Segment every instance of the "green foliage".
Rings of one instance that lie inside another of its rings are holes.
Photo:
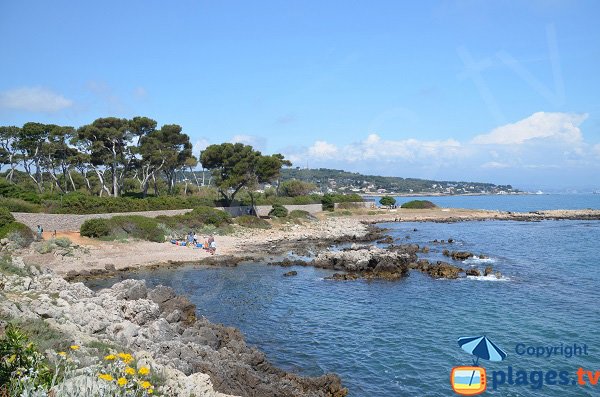
[[[56,213],[90,214],[109,213],[122,213],[143,211],[194,208],[200,206],[214,206],[214,200],[204,197],[190,196],[192,197],[172,196],[148,197],[144,199],[129,197],[104,197],[92,196],[80,193],[71,193],[63,196],[62,204],[60,200],[44,200],[47,212]]]
[[[37,204],[41,204],[41,197],[34,191],[27,188],[20,184],[9,183],[9,182],[3,179],[0,179],[0,197],[18,199]]]
[[[236,218],[235,219],[236,224],[248,228],[267,229],[271,229],[271,224],[267,221],[258,217],[250,215],[243,215]]]
[[[203,151],[200,159],[204,168],[211,170],[217,187],[227,206],[231,205],[237,193],[244,187],[254,187],[259,184],[275,180],[279,175],[283,165],[291,165],[290,161],[284,160],[283,155],[277,154],[269,156],[263,156],[260,151],[255,151],[251,146],[240,143],[224,143],[219,145],[210,145]]]
[[[7,254],[0,257],[0,273],[7,274],[12,274],[22,276],[28,275],[28,273],[25,269],[12,265],[12,257]]]
[[[0,228],[0,238],[8,238],[12,242],[18,246],[22,248],[29,246],[33,242],[34,238],[34,234],[29,227],[21,223],[17,222],[12,222]]]
[[[44,357],[37,349],[34,343],[30,342],[28,335],[23,332],[11,323],[5,328],[5,335],[0,340],[0,385],[10,385],[15,377],[23,377],[35,373],[39,373],[38,377],[44,385],[49,385],[52,379],[52,374],[49,368],[45,362]]]
[[[111,227],[111,233],[117,237],[121,236],[124,232],[126,237],[131,237],[154,242],[164,242],[165,238],[164,230],[160,227],[158,222],[155,218],[150,218],[138,215],[129,215],[125,216],[117,216],[109,219],[109,224]]]
[[[0,206],[7,209],[12,212],[17,212],[36,213],[41,211],[41,206],[36,204],[31,203],[17,198],[4,198],[0,197]]]
[[[325,211],[334,211],[335,207],[334,195],[330,194],[325,194],[322,198],[321,202],[322,204],[322,210]]]
[[[68,238],[61,237],[61,238],[52,239],[44,241],[36,246],[35,248],[38,253],[43,254],[50,253],[55,251],[59,248],[66,250],[67,254],[62,255],[72,255],[71,242]]]
[[[383,206],[392,206],[396,204],[396,199],[390,196],[383,196],[379,201],[379,203]]]
[[[95,238],[107,236],[111,233],[111,228],[109,220],[107,219],[96,218],[87,220],[81,225],[80,229],[80,233],[82,236]]]
[[[288,212],[287,208],[282,205],[278,204],[274,204],[271,209],[269,213],[269,217],[270,216],[281,218],[286,217],[288,216]]]
[[[281,183],[279,187],[280,194],[284,196],[291,197],[305,196],[317,189],[315,184],[295,179],[293,179]]]
[[[198,220],[204,224],[208,224],[216,226],[220,226],[225,224],[229,224],[232,222],[230,214],[224,211],[209,207],[205,206],[195,208],[195,209],[186,215],[190,218],[193,218]]]
[[[433,203],[431,201],[425,200],[412,200],[401,205],[401,208],[410,209],[427,209],[436,208],[437,206]]]
[[[289,213],[288,217],[291,219],[309,219],[311,220],[316,218],[309,213],[309,212],[302,210],[293,210]]]
[[[5,207],[0,207],[0,228],[15,221],[15,219],[9,210]]]

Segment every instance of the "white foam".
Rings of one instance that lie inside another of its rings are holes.
[[[496,282],[507,281],[511,281],[509,277],[502,276],[498,278],[494,275],[489,275],[487,276],[467,276],[466,278],[471,280],[480,281],[491,281]]]
[[[462,263],[469,264],[482,264],[495,263],[497,259],[493,258],[483,258],[473,257],[463,261]]]

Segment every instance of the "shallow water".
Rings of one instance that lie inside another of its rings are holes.
[[[211,320],[240,328],[249,342],[264,351],[275,365],[307,375],[319,375],[329,371],[338,373],[350,390],[350,396],[453,396],[449,383],[451,367],[470,364],[472,357],[457,346],[457,339],[462,336],[486,335],[509,354],[502,363],[483,362],[491,382],[492,371],[514,369],[551,371],[568,370],[572,379],[579,365],[591,370],[600,370],[600,282],[599,261],[600,221],[493,222],[494,221],[445,224],[422,223],[383,224],[392,229],[391,234],[401,241],[429,245],[431,259],[444,258],[441,254],[443,248],[467,250],[489,256],[487,260],[468,260],[461,266],[482,268],[491,264],[505,276],[499,281],[495,277],[452,280],[434,280],[414,270],[407,278],[397,282],[372,281],[335,282],[322,280],[332,272],[320,269],[297,267],[298,277],[282,277],[283,273],[292,269],[255,264],[242,265],[236,268],[184,268],[149,272],[136,275],[152,284],[169,285],[189,297],[198,306],[198,312]],[[527,386],[504,386],[489,394],[508,396],[532,396],[597,395],[600,387],[545,385],[540,390]],[[515,348],[518,343],[533,345],[587,344],[589,356],[540,358],[516,355]],[[431,244],[432,239],[455,239],[454,245]]]

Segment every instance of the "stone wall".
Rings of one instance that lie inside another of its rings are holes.
[[[28,226],[33,230],[37,230],[37,225],[41,225],[45,232],[55,231],[79,231],[80,227],[86,220],[96,218],[110,218],[114,216],[127,215],[139,215],[153,218],[162,215],[172,216],[189,212],[192,209],[181,209],[179,210],[169,210],[151,211],[120,213],[94,214],[87,214],[83,215],[73,214],[56,214],[34,213],[26,213],[14,212],[13,215],[17,221],[23,223]],[[288,205],[284,206],[290,211],[295,210],[303,210],[313,214],[321,211],[321,204],[309,204],[307,205]],[[218,207],[217,209],[223,210],[228,212],[233,216],[239,216],[248,213],[250,206],[246,207]],[[267,216],[272,206],[255,206],[259,216]]]

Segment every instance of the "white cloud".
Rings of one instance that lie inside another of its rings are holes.
[[[319,159],[327,159],[335,157],[338,152],[338,148],[333,144],[331,144],[325,141],[317,140],[310,148],[309,146],[308,152],[310,156]]]
[[[258,136],[241,134],[232,136],[231,143],[241,143],[252,146],[254,149],[263,150],[266,146],[266,142],[267,144],[266,138]]]
[[[40,87],[21,87],[0,93],[0,108],[4,108],[16,110],[23,110],[31,112],[44,112],[53,113],[71,107],[74,103],[65,97],[50,90]]]
[[[481,165],[481,168],[496,169],[508,168],[510,165],[506,163],[497,162],[495,161],[490,161],[492,162],[487,162]]]
[[[593,148],[593,152],[596,156],[600,157],[600,144],[596,144]]]
[[[423,141],[415,139],[397,140],[385,140],[376,134],[369,134],[365,140],[342,147],[339,151],[340,158],[349,161],[376,160],[389,161],[401,160],[406,161],[413,161],[422,160],[435,161],[441,159],[447,159],[461,156],[463,153],[463,148],[460,142],[452,139],[432,141]],[[332,155],[337,154],[332,151]]]
[[[473,138],[472,143],[477,144],[485,144],[508,145],[522,144],[533,139],[552,139],[570,143],[580,143],[583,139],[579,126],[588,116],[588,114],[561,113],[559,112],[537,112],[526,118],[511,124],[507,124],[496,128],[487,134],[479,135]]]

